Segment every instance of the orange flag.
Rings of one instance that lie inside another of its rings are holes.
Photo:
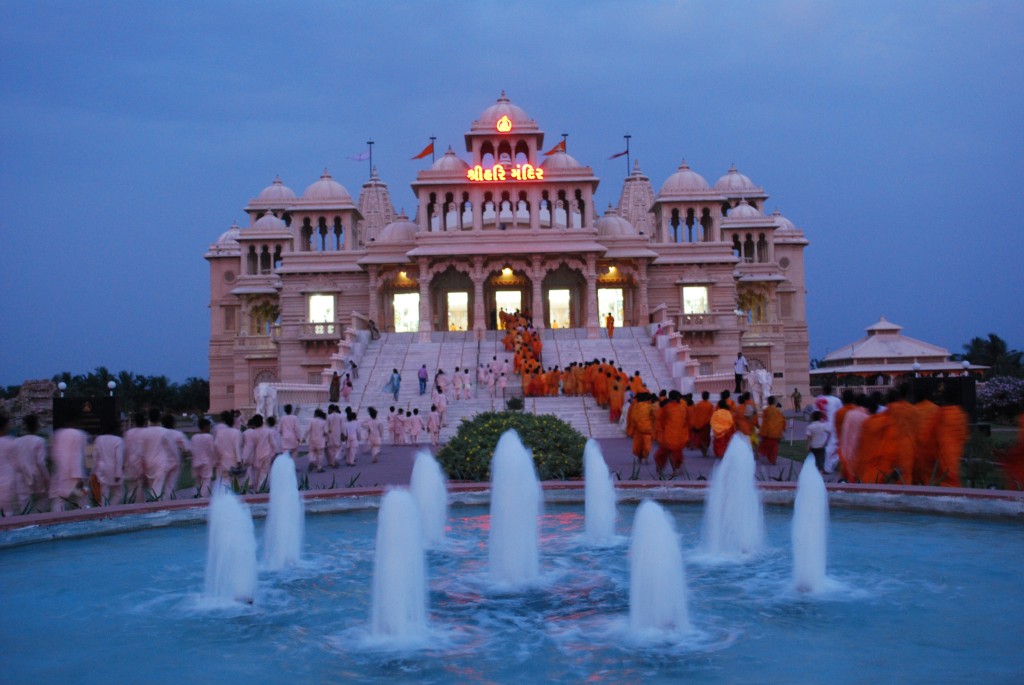
[[[419,154],[412,157],[411,160],[416,160],[421,159],[425,157],[434,153],[434,143],[432,142],[426,146]]]
[[[557,153],[562,153],[566,152],[566,142],[564,139],[548,151],[543,154],[548,157]]]

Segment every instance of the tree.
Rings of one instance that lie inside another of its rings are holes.
[[[968,343],[963,345],[964,353],[960,355],[954,355],[955,359],[961,360],[965,359],[972,364],[989,367],[988,377],[1009,376],[1017,377],[1024,376],[1024,353],[1018,350],[1009,349],[1007,343],[996,334],[990,333],[987,338],[975,337]]]

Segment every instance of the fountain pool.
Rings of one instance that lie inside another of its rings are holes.
[[[279,572],[260,571],[253,606],[210,606],[202,601],[207,527],[187,523],[126,534],[43,542],[0,550],[0,583],[5,620],[0,623],[7,682],[398,682],[579,682],[591,677],[611,682],[763,683],[768,682],[1019,682],[1024,669],[1024,600],[1020,572],[1024,548],[1019,521],[831,509],[827,588],[820,594],[799,593],[793,589],[790,547],[791,507],[766,506],[766,551],[739,564],[700,556],[701,505],[666,504],[683,547],[691,632],[686,637],[642,642],[629,633],[629,538],[637,504],[620,503],[619,545],[596,548],[585,543],[583,506],[548,501],[540,524],[540,581],[519,592],[495,591],[488,570],[489,512],[485,505],[453,505],[445,547],[427,552],[429,648],[385,648],[369,634],[377,510],[308,516],[302,562]],[[256,520],[256,538],[262,541],[264,521]]]

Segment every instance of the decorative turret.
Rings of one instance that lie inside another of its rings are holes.
[[[638,160],[636,160],[631,175],[625,179],[618,205],[618,214],[625,219],[643,236],[650,237],[655,236],[656,224],[654,214],[650,211],[654,201],[654,191],[650,180],[640,169]]]
[[[371,171],[371,175],[368,181],[363,184],[358,201],[358,207],[363,218],[358,224],[358,233],[362,246],[377,237],[384,227],[396,220],[396,213],[392,203],[387,185],[379,177],[375,165]]]

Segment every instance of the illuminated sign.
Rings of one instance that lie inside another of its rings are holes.
[[[505,166],[498,164],[486,169],[480,165],[470,168],[467,172],[467,178],[471,181],[477,182],[525,181],[544,180],[544,169],[527,164],[518,164],[506,170]]]
[[[502,133],[506,133],[511,131],[512,127],[512,123],[508,115],[503,115],[499,119],[496,124],[496,128],[498,132]]]

